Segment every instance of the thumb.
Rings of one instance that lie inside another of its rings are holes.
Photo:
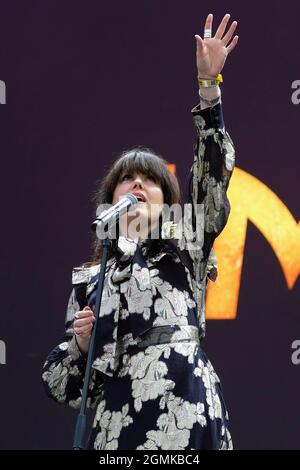
[[[82,309],[85,310],[90,310],[92,309],[88,306],[86,306]]]
[[[197,44],[197,49],[198,47],[200,51],[203,51],[204,45],[204,43],[202,39],[199,35],[195,35],[196,42]]]

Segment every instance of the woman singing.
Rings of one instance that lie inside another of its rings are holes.
[[[104,284],[88,400],[88,406],[95,409],[95,416],[88,443],[89,449],[134,450],[232,449],[227,412],[219,379],[202,348],[202,340],[205,334],[205,295],[208,279],[216,280],[217,270],[212,244],[226,224],[230,209],[226,193],[234,165],[234,147],[223,121],[220,84],[222,80],[221,72],[227,57],[237,44],[238,36],[232,37],[238,22],[232,22],[225,33],[231,15],[225,15],[213,37],[211,13],[206,20],[203,39],[196,34],[197,50],[196,54],[200,102],[192,111],[197,137],[189,180],[187,203],[191,210],[184,214],[184,224],[175,222],[173,216],[164,221],[163,208],[182,204],[177,178],[169,172],[166,161],[146,147],[139,147],[124,152],[112,165],[100,184],[97,195],[97,204],[116,204],[126,193],[134,193],[139,200],[136,210],[121,218],[111,245]],[[43,379],[48,395],[57,401],[79,408],[81,399],[88,347],[93,326],[96,291],[101,259],[102,244],[98,237],[95,242],[93,260],[73,270],[73,286],[67,310],[65,335],[61,343],[51,351],[44,365]]]

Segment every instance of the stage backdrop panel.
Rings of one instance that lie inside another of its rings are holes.
[[[0,2],[0,66],[1,248],[0,384],[0,449],[63,449],[72,446],[75,411],[47,399],[42,388],[41,368],[47,354],[63,334],[65,310],[71,286],[71,268],[90,258],[92,237],[89,226],[95,214],[90,200],[96,184],[112,161],[123,150],[140,144],[153,148],[174,165],[184,191],[192,161],[195,136],[190,110],[198,103],[194,34],[201,33],[207,13],[214,12],[216,25],[227,11],[238,21],[239,46],[228,59],[223,72],[222,97],[226,125],[235,143],[237,166],[230,188],[232,211],[228,224],[217,245],[220,267],[219,282],[209,290],[207,335],[203,346],[221,379],[230,414],[234,446],[241,449],[300,449],[299,434],[300,341],[299,320],[299,165],[298,146],[300,107],[300,91],[298,23],[300,7],[297,1],[205,2],[191,0],[185,3],[166,0],[90,2],[41,0]]]

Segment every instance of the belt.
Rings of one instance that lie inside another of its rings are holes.
[[[133,338],[132,333],[126,334],[119,338],[116,343],[116,346],[113,351],[107,350],[104,360],[108,361],[113,360],[113,365],[112,372],[106,375],[114,376],[119,366],[119,358],[125,353],[130,353],[129,348],[134,347],[132,348],[144,349],[152,345],[179,343],[193,343],[196,345],[200,345],[199,331],[197,326],[189,325],[180,325],[170,325],[154,326],[139,336]],[[96,358],[93,363],[93,367],[103,372],[99,365],[102,366],[102,358]]]
[[[149,346],[154,345],[183,342],[193,342],[200,345],[199,331],[197,326],[189,325],[164,325],[162,326],[157,326],[153,327],[140,336],[133,339],[131,334],[125,335],[118,339],[117,342],[116,352],[118,357],[126,351],[131,346],[135,346],[141,349],[143,349]]]

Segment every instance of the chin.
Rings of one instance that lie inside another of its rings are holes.
[[[148,219],[149,215],[148,214],[148,210],[146,206],[146,204],[143,208],[143,206],[136,207],[134,210],[133,216],[132,214],[131,216],[129,212],[128,215],[128,219],[131,220],[132,220],[139,217],[140,218],[144,219]]]

